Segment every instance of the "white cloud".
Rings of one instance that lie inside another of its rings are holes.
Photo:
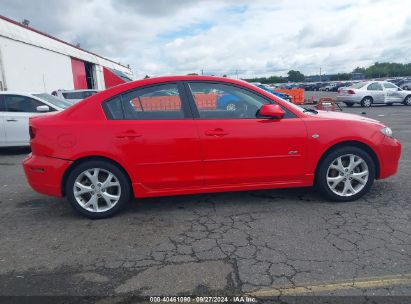
[[[122,62],[131,64],[138,78],[145,75],[184,74],[203,70],[207,73],[234,75],[236,71],[242,76],[284,74],[290,69],[297,69],[306,74],[318,73],[320,66],[325,73],[350,71],[357,66],[365,66],[377,61],[389,61],[404,62],[407,58],[411,61],[411,12],[403,0],[357,1],[353,0],[333,1],[320,0],[314,1],[214,1],[210,0],[198,1],[179,0],[175,1],[153,0],[149,1],[111,0],[83,0],[65,1],[39,0],[35,1],[13,0],[0,0],[1,14],[20,20],[24,18],[30,19],[32,26],[73,42],[80,42],[82,47]]]

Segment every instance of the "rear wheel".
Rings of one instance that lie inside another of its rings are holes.
[[[394,104],[392,103],[387,103],[388,106],[392,106]]]
[[[409,95],[404,99],[403,103],[404,105],[411,106],[411,95]]]
[[[371,157],[362,149],[355,147],[343,147],[335,150],[328,154],[321,162],[318,168],[316,179],[317,185],[320,190],[325,196],[334,201],[340,202],[356,200],[368,192],[374,181],[375,177],[375,166]]]
[[[374,100],[370,97],[364,97],[361,102],[361,106],[364,107],[370,107],[372,105],[373,101]]]
[[[73,208],[78,212],[87,217],[94,219],[111,217],[118,212],[130,201],[131,189],[128,179],[121,169],[109,162],[97,160],[82,163],[72,170],[68,177],[66,185],[66,195]]]
[[[347,107],[353,107],[354,103],[346,102],[345,103]]]

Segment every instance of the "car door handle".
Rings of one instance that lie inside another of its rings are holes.
[[[16,122],[19,120],[15,119],[8,119],[5,121],[10,122]]]
[[[124,139],[128,138],[129,139],[141,137],[142,135],[130,130],[131,131],[127,131],[123,133],[117,134],[116,137],[120,139]]]
[[[222,129],[220,128],[215,128],[217,129],[209,130],[205,131],[205,135],[208,136],[225,136],[229,134],[230,133],[228,133]]]

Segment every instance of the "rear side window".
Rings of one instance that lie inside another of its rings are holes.
[[[368,90],[375,91],[379,91],[383,90],[381,85],[378,83],[374,83],[370,84],[367,88]]]
[[[138,89],[124,94],[121,96],[125,119],[151,120],[156,119],[160,120],[165,119],[183,119],[185,117],[181,99],[177,85],[173,83],[168,84],[163,84],[145,88]]]
[[[108,118],[110,119],[119,120],[124,119],[124,116],[121,103],[121,98],[122,97],[118,96],[113,99],[106,101],[103,105],[105,111]]]

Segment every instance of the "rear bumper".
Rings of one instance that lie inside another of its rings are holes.
[[[23,160],[23,166],[28,182],[33,189],[38,192],[44,194],[52,196],[61,197],[62,195],[62,191],[61,186],[64,173],[68,167],[72,164],[72,161],[64,160],[50,157],[42,156],[38,156],[30,154]]]
[[[393,138],[385,137],[383,141],[379,147],[380,169],[379,179],[383,179],[396,174],[398,170],[398,166],[401,154],[401,145],[399,141]]]
[[[358,96],[352,95],[337,95],[336,100],[338,101],[336,102],[341,102],[356,103],[360,103]]]

